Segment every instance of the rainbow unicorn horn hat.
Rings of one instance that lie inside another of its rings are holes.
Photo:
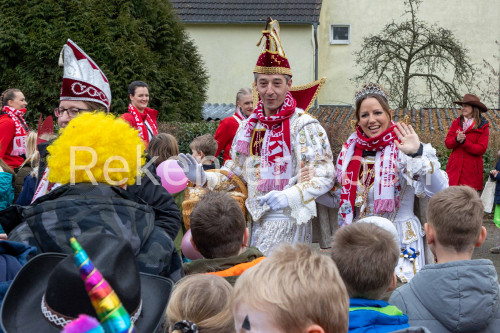
[[[87,290],[91,284],[97,283],[101,276],[106,280],[124,309],[116,311],[121,314],[130,313],[130,320],[137,332],[154,332],[160,324],[173,287],[173,281],[163,277],[139,273],[134,253],[127,241],[117,236],[107,234],[85,235],[79,235],[78,242],[91,260],[94,267],[98,269],[99,274],[91,274],[90,266],[83,259],[83,274],[75,265],[75,260],[81,261],[84,256],[82,251],[74,257],[59,253],[45,253],[37,256],[22,267],[5,296],[0,316],[3,329],[7,332],[34,332],[41,333],[58,332],[82,314],[99,319],[101,310],[96,311],[92,303],[99,298],[89,297]],[[100,301],[100,305],[116,304],[116,299],[112,296]],[[106,288],[93,288],[97,290],[107,292],[111,290]],[[88,276],[87,282],[83,281],[81,275]],[[75,242],[72,247],[78,248]]]
[[[87,332],[124,333],[130,333],[135,332],[134,325],[127,311],[124,307],[113,289],[92,262],[85,251],[73,236],[70,240],[71,247],[73,251],[74,262],[79,271],[87,292],[101,324],[99,328],[98,323],[91,319],[93,317],[82,316],[68,324],[63,331],[63,333],[83,333]],[[142,309],[142,300],[136,313],[139,316]]]

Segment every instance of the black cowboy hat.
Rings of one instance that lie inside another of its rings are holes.
[[[483,103],[481,103],[478,97],[472,94],[466,94],[463,98],[463,100],[461,101],[456,101],[453,103],[460,105],[466,104],[469,105],[474,106],[479,108],[481,112],[487,112],[488,109],[487,108]]]
[[[1,308],[1,324],[4,332],[35,332],[40,333],[61,331],[61,327],[55,324],[66,321],[64,317],[76,318],[80,314],[86,314],[97,318],[97,314],[91,304],[78,269],[75,265],[72,256],[59,253],[44,253],[33,258],[21,269],[8,290]],[[173,281],[164,277],[140,273],[137,268],[133,251],[128,242],[113,235],[103,234],[78,238],[79,242],[93,263],[112,287],[131,316],[138,314],[135,324],[136,332],[155,332],[162,321],[173,286]]]

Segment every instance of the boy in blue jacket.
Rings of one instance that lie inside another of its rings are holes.
[[[424,226],[428,245],[435,258],[435,264],[424,266],[408,284],[402,286],[393,292],[389,300],[407,314],[411,326],[424,326],[434,333],[445,332],[455,332],[498,333],[500,329],[500,289],[497,272],[492,261],[488,259],[472,259],[475,248],[482,246],[488,233],[483,225],[483,204],[476,190],[468,186],[451,186],[437,193],[429,200],[428,211],[428,219]]]
[[[332,247],[332,258],[337,265],[350,297],[349,320],[349,332],[390,332],[409,327],[408,318],[401,310],[381,299],[384,292],[393,290],[396,285],[396,276],[394,271],[400,255],[399,249],[395,239],[396,230],[389,220],[379,217],[372,217],[373,221],[365,221],[369,223],[357,222],[338,230],[333,237]]]

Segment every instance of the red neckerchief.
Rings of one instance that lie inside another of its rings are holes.
[[[9,106],[4,106],[3,110],[13,121],[15,125],[15,134],[13,140],[13,148],[9,155],[14,156],[19,156],[25,154],[25,143],[26,139],[29,129],[24,119],[25,114],[27,109],[26,108],[19,110],[13,108]]]
[[[153,121],[151,117],[144,111],[145,116],[146,114],[146,121],[143,121],[141,114],[132,104],[129,103],[128,112],[133,115],[136,123],[137,129],[138,129],[140,138],[148,144],[150,140],[150,136],[148,132],[148,126],[150,127],[151,133],[151,137],[158,134],[157,126]]]
[[[342,186],[339,211],[339,215],[341,215],[343,221],[339,221],[339,225],[347,225],[351,223],[353,219],[353,211],[355,204],[358,182],[363,150],[374,151],[382,150],[382,155],[380,158],[381,164],[386,160],[383,155],[387,146],[392,144],[397,137],[394,131],[395,124],[392,122],[390,127],[376,137],[368,138],[358,125],[355,133],[345,143],[339,156],[337,163],[337,177]],[[384,172],[394,169],[397,156],[390,156],[387,160],[387,165],[383,165],[380,169],[380,179],[384,180],[377,182],[380,188],[378,190],[380,194],[383,190],[382,187],[394,187],[394,179],[386,179],[393,176],[392,174],[385,175]],[[380,207],[374,210],[382,213],[388,210],[386,207]],[[348,165],[345,172],[342,172],[344,162],[345,164],[348,158]],[[348,156],[350,151],[354,150],[352,156]],[[384,206],[375,202],[375,206]],[[390,153],[397,154],[397,149]]]
[[[236,151],[246,156],[250,154],[250,143],[255,127],[259,121],[266,130],[262,145],[261,151],[260,178],[258,182],[257,191],[266,192],[273,190],[281,190],[288,184],[292,174],[291,157],[291,147],[290,124],[289,118],[294,114],[296,107],[296,101],[288,91],[285,99],[281,107],[275,115],[267,117],[264,114],[262,101],[260,101],[252,114],[248,119],[243,129],[239,132],[236,143]]]

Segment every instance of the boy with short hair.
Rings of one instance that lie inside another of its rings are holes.
[[[283,244],[276,248],[269,257],[264,260],[258,265],[246,271],[237,281],[234,288],[233,309],[235,321],[235,329],[237,333],[249,332],[306,333],[343,333],[347,331],[348,323],[348,297],[346,289],[335,263],[329,258],[314,252],[307,244],[297,244],[293,245]]]
[[[203,170],[216,169],[214,161],[218,146],[217,142],[211,134],[207,134],[200,136],[196,137],[189,145],[192,151],[192,155],[196,160],[197,162],[202,164]]]
[[[467,186],[453,186],[436,194],[430,199],[428,209],[428,221],[425,225],[425,231],[430,249],[435,256],[436,264],[424,266],[409,283],[397,289],[390,297],[390,302],[398,306],[408,315],[411,326],[425,326],[432,332],[498,332],[500,325],[500,307],[498,278],[493,263],[487,259],[471,260],[474,248],[482,245],[486,237],[486,230],[483,226],[483,205],[477,191]]]
[[[393,290],[396,285],[396,275],[394,271],[400,255],[399,249],[393,235],[383,227],[373,223],[363,223],[359,222],[341,228],[334,234],[332,244],[332,258],[337,265],[350,297],[349,320],[349,332],[390,332],[409,327],[408,318],[402,311],[381,299],[384,292]],[[392,224],[389,220],[379,218],[378,223]]]
[[[247,269],[257,264],[264,258],[262,253],[256,248],[247,246],[249,234],[243,213],[237,201],[226,192],[209,192],[201,198],[190,216],[190,225],[192,237],[191,241],[194,248],[202,254],[204,258],[185,263],[183,267],[186,275],[198,273],[209,273],[224,277],[229,283],[234,284],[239,275]]]

